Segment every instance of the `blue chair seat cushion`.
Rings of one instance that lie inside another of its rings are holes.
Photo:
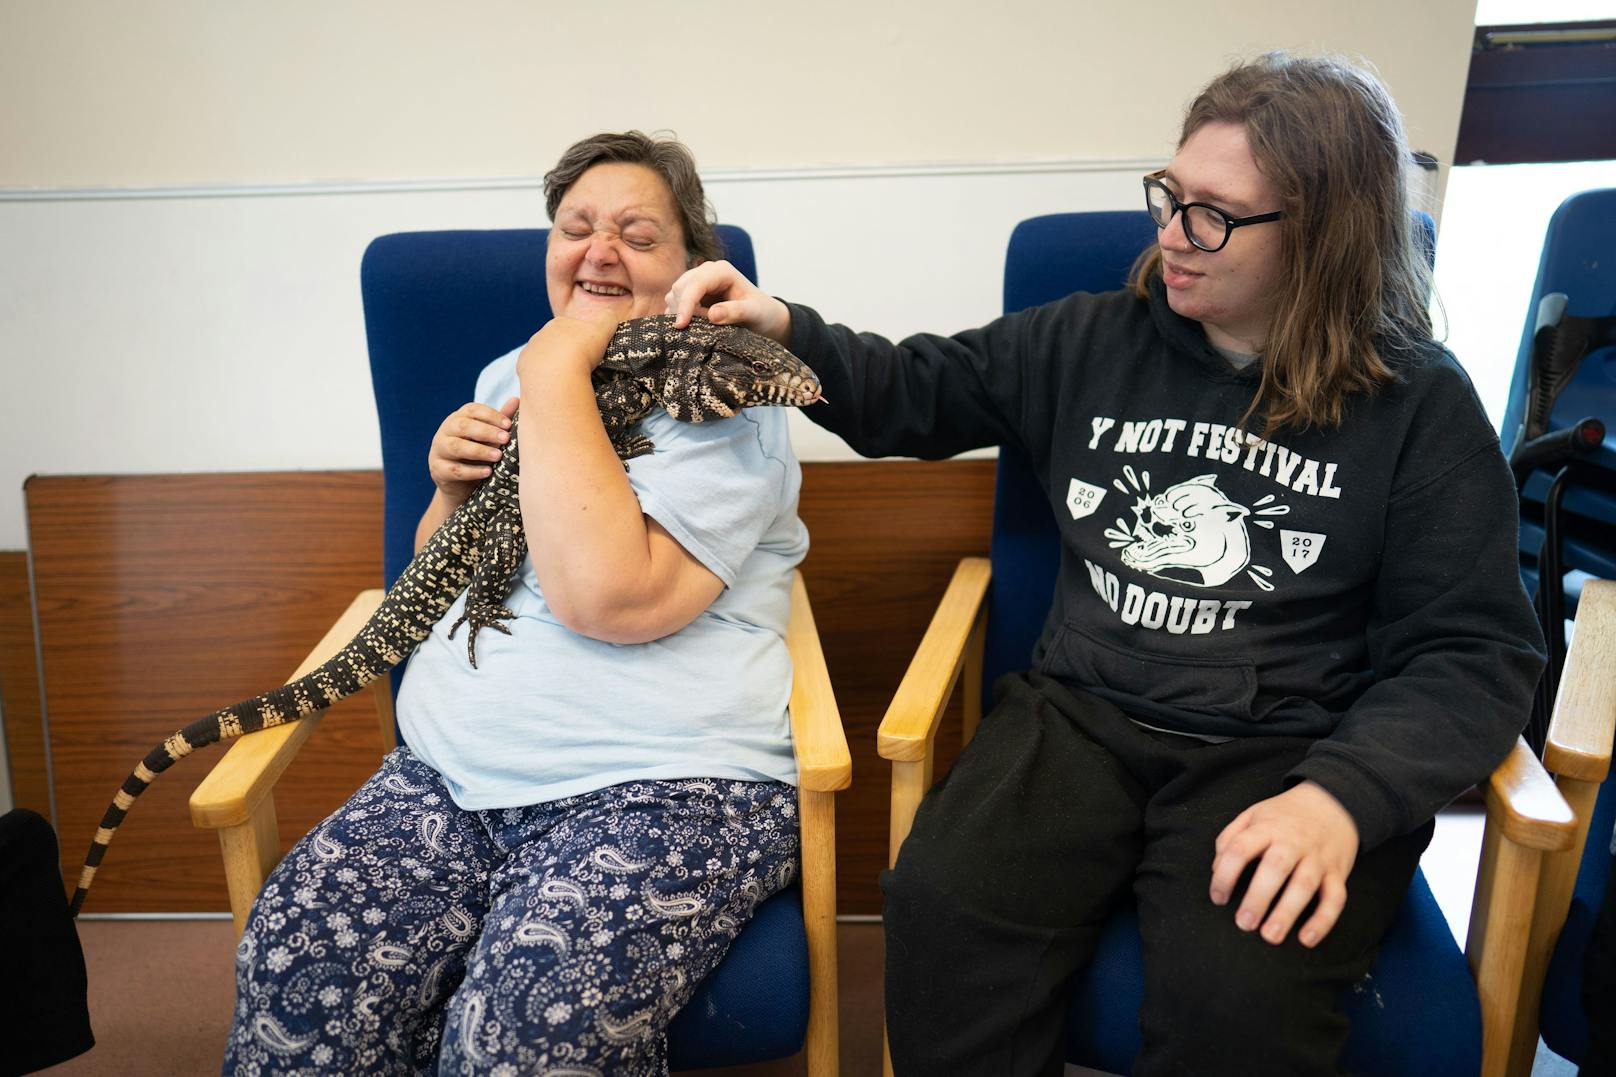
[[[732,945],[722,962],[699,986],[669,1027],[669,1062],[673,1070],[727,1066],[788,1057],[801,1050],[806,1037],[809,1002],[808,959],[800,887],[795,884],[759,905],[754,917]]]

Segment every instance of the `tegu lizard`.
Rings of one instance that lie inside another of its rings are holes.
[[[70,907],[76,917],[114,833],[135,800],[159,774],[200,747],[301,718],[357,692],[403,660],[429,633],[463,590],[468,592],[465,611],[449,632],[468,622],[468,659],[475,668],[475,635],[486,626],[510,634],[502,621],[514,615],[503,604],[526,549],[518,493],[518,452],[514,425],[495,469],[431,536],[401,574],[358,634],[329,660],[298,680],[191,722],[151,750],[122,785],[105,814],[93,840]],[[745,330],[694,319],[686,330],[674,328],[672,315],[624,321],[616,330],[592,379],[602,420],[617,455],[625,462],[651,451],[654,445],[635,430],[640,419],[660,405],[676,420],[696,422],[728,417],[753,406],[802,406],[819,400],[819,383],[812,370],[781,345]]]

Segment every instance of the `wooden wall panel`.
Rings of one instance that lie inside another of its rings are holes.
[[[380,475],[372,472],[34,478],[26,487],[44,653],[44,684],[65,878],[73,881],[96,824],[118,784],[149,748],[185,722],[282,681],[355,592],[379,579]],[[992,461],[894,462],[806,464],[801,513],[812,535],[805,573],[853,754],[854,785],[838,801],[840,912],[873,913],[881,908],[876,878],[885,861],[888,771],[875,752],[875,728],[959,556],[986,550],[992,497]],[[165,772],[130,812],[96,880],[86,911],[223,910],[226,906],[216,840],[190,826],[185,801],[219,750],[212,749]],[[336,707],[282,783],[277,798],[284,844],[305,832],[373,771],[380,751],[369,694]],[[957,713],[942,741],[945,761],[957,747]]]
[[[374,472],[32,478],[26,488],[42,645],[44,690],[65,879],[73,882],[101,815],[124,777],[154,744],[187,722],[282,682],[357,591],[379,582],[380,481]],[[86,905],[86,912],[226,910],[218,839],[191,826],[186,801],[219,749],[183,761],[160,777],[135,805],[113,843]],[[381,749],[371,700],[363,694],[334,708],[312,743],[282,781],[277,799],[283,838],[304,833],[373,771]]]
[[[45,774],[45,750],[27,558],[25,551],[4,551],[0,553],[0,701],[4,709],[5,739],[14,806],[31,810],[50,818],[49,792]]]
[[[803,570],[852,754],[854,784],[837,798],[839,913],[880,913],[881,902],[877,879],[887,860],[890,769],[876,752],[876,729],[960,557],[987,552],[990,531],[994,461],[895,462],[805,464],[801,514],[810,532],[810,549]],[[938,737],[938,775],[944,774],[959,749],[960,707],[956,699]]]

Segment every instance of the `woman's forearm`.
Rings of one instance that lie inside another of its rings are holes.
[[[519,491],[523,525],[536,576],[552,612],[571,630],[610,643],[641,643],[678,631],[698,616],[722,592],[723,582],[657,523],[647,517],[603,426],[590,377],[610,338],[613,325],[556,318],[539,331],[524,349],[517,366],[520,389],[519,439],[521,456]]]
[[[520,366],[522,404],[518,418],[522,463],[519,486],[523,523],[537,579],[553,612],[570,628],[591,635],[609,634],[614,612],[638,603],[647,590],[652,564],[647,524],[638,501],[601,422],[587,364],[569,356],[535,354]]]

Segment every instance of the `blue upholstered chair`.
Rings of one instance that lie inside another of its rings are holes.
[[[1616,188],[1583,192],[1567,198],[1553,215],[1547,229],[1501,428],[1505,449],[1512,449],[1527,421],[1531,361],[1540,307],[1546,297],[1557,293],[1566,297],[1564,314],[1583,319],[1616,319]],[[1561,509],[1565,519],[1563,553],[1565,607],[1567,616],[1574,614],[1582,583],[1590,578],[1616,579],[1616,543],[1600,527],[1616,528],[1616,348],[1607,343],[1589,350],[1568,382],[1555,393],[1547,424],[1549,430],[1568,428],[1587,416],[1604,420],[1605,443],[1578,463],[1584,475],[1567,490]],[[1523,577],[1530,591],[1536,587],[1540,547],[1544,534],[1544,506],[1553,472],[1538,469],[1524,485],[1520,545]]]
[[[1594,580],[1616,580],[1616,346],[1609,342],[1616,313],[1616,188],[1573,194],[1557,208],[1547,229],[1503,424],[1506,445],[1513,445],[1529,413],[1530,366],[1540,307],[1546,296],[1563,295],[1565,316],[1604,322],[1579,364],[1553,398],[1546,425],[1549,430],[1565,429],[1588,417],[1604,420],[1605,442],[1570,466],[1563,481],[1556,525],[1560,533],[1563,609],[1577,618],[1571,651],[1581,647],[1594,614],[1584,608]],[[1542,1039],[1554,1052],[1573,1061],[1583,1061],[1590,1031],[1580,996],[1584,952],[1611,875],[1610,839],[1616,823],[1616,783],[1608,779],[1615,714],[1580,695],[1587,687],[1574,679],[1569,671],[1562,676],[1543,753],[1544,762],[1579,819],[1574,846],[1545,860],[1531,945],[1516,1053],[1535,1047],[1537,1028],[1531,1019],[1540,1016]],[[1542,586],[1539,557],[1549,511],[1551,474],[1538,469],[1523,484],[1521,544],[1522,574],[1530,590]],[[1535,1005],[1538,979],[1542,979],[1541,1006]]]
[[[1341,1063],[1351,1071],[1381,1074],[1462,1075],[1498,1071],[1512,1025],[1524,959],[1519,944],[1530,918],[1532,894],[1544,850],[1564,847],[1571,840],[1571,815],[1523,741],[1486,787],[1488,826],[1467,951],[1461,952],[1422,876],[1417,876],[1365,989],[1345,991],[1340,1001],[1353,1026]],[[880,728],[879,752],[893,762],[893,858],[932,775],[931,753],[937,728],[955,683],[963,681],[965,736],[974,731],[989,687],[999,674],[1027,667],[1052,596],[1060,547],[1051,506],[1024,457],[1000,449],[990,557],[962,561]],[[1137,255],[1155,240],[1155,229],[1145,211],[1060,214],[1024,220],[1012,234],[1006,266],[1004,306],[1007,312],[1050,301],[1074,291],[1107,291],[1120,287]],[[1103,930],[1094,962],[1077,983],[1068,1018],[1068,1060],[1109,1072],[1127,1073],[1140,1044],[1137,1015],[1144,992],[1136,912],[1127,906],[1117,912]]]
[[[414,528],[433,491],[425,465],[430,440],[445,416],[469,399],[477,373],[487,362],[520,345],[551,316],[544,280],[546,229],[399,233],[373,240],[362,261],[361,282],[373,381],[382,437],[385,496],[383,543],[384,578],[390,585],[412,558]],[[795,582],[788,640],[795,671],[790,706],[799,774],[803,861],[800,882],[765,903],[669,1029],[670,1062],[678,1070],[778,1059],[806,1049],[809,1074],[837,1073],[834,791],[849,784],[850,759],[800,575]],[[192,797],[192,813],[220,829],[238,932],[267,873],[277,859],[269,788],[315,725],[313,719],[242,738]],[[380,600],[381,590],[363,593],[306,663],[307,669],[347,641]],[[728,259],[755,278],[751,240],[739,227],[719,226]],[[384,745],[396,744],[391,691],[377,691]]]

